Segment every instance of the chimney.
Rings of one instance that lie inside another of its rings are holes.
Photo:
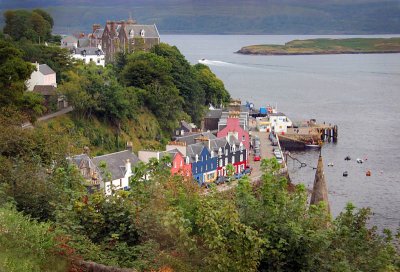
[[[92,27],[92,31],[93,33],[97,30],[101,28],[100,24],[93,24]]]
[[[129,177],[132,173],[132,168],[131,163],[129,159],[127,159],[125,163],[125,177]]]

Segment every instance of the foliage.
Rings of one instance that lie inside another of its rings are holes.
[[[37,9],[32,11],[22,10],[9,10],[4,13],[5,20],[4,33],[9,35],[15,40],[19,40],[25,38],[35,42],[46,41],[51,38],[51,33],[52,27],[54,23],[52,18],[47,12]]]
[[[34,63],[36,62],[40,64],[46,64],[52,69],[56,72],[57,83],[61,82],[63,74],[75,68],[70,53],[67,49],[58,47],[59,43],[55,46],[49,45],[47,46],[43,44],[37,44],[25,39],[19,40],[21,41],[14,42],[14,46],[18,48],[24,52],[23,59],[28,62]]]
[[[59,88],[60,92],[65,94],[68,100],[74,107],[75,113],[82,117],[91,117],[92,114],[98,117],[116,124],[125,119],[134,119],[136,115],[138,107],[136,95],[137,89],[133,88],[124,87],[119,84],[113,72],[110,68],[103,68],[94,64],[80,66],[76,72],[71,71],[65,74],[66,80]]]
[[[66,271],[66,260],[57,254],[56,232],[52,231],[49,223],[41,223],[33,221],[19,213],[13,208],[9,206],[0,207],[0,271],[19,272]]]
[[[201,64],[197,64],[194,66],[196,73],[197,79],[205,93],[205,101],[206,105],[211,104],[215,106],[226,105],[230,100],[230,96],[224,86],[223,82],[214,75],[208,66]]]

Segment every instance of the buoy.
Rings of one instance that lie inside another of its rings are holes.
[[[348,172],[346,170],[344,173],[343,171],[343,176],[346,177],[348,176]]]
[[[371,171],[369,169],[366,173],[366,176],[371,176]]]

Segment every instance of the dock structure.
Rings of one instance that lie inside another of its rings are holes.
[[[297,128],[288,128],[286,133],[279,136],[280,142],[283,148],[290,150],[298,150],[305,149],[308,144],[318,145],[322,146],[323,142],[337,142],[338,136],[338,125],[309,123],[307,126],[301,126]]]

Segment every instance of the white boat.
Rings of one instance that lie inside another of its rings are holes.
[[[317,144],[306,144],[305,147],[308,148],[320,148],[321,146]]]
[[[358,157],[356,161],[358,161],[356,162],[361,164],[362,162],[363,164],[363,160],[359,158]]]

